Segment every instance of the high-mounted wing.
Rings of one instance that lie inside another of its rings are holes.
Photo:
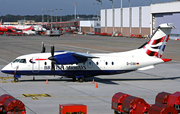
[[[54,58],[57,64],[70,64],[81,63],[86,62],[88,58],[99,58],[92,55],[83,53],[71,52],[66,52],[68,53],[59,54],[54,56]]]

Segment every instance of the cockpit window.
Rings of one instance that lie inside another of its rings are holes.
[[[12,62],[15,63],[26,63],[26,59],[16,59]]]
[[[26,63],[26,59],[22,59],[21,58],[20,63]]]
[[[15,63],[20,61],[20,59],[16,59],[12,62]]]

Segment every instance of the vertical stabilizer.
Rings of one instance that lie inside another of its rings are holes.
[[[170,34],[172,29],[175,28],[172,23],[164,23],[166,24],[161,24],[154,33],[149,41],[143,48],[148,55],[151,56],[155,56],[159,58],[161,58],[166,46],[166,44],[169,39]]]

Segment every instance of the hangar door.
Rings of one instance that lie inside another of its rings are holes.
[[[171,33],[171,36],[176,37],[180,37],[180,21],[179,23],[180,17],[180,13],[163,13],[161,14],[154,14],[155,20],[155,28],[157,28],[160,24],[165,23],[174,23],[174,26],[178,29],[173,29]]]

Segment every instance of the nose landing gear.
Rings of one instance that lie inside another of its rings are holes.
[[[19,78],[21,78],[21,75],[14,75],[14,82],[19,82]]]

